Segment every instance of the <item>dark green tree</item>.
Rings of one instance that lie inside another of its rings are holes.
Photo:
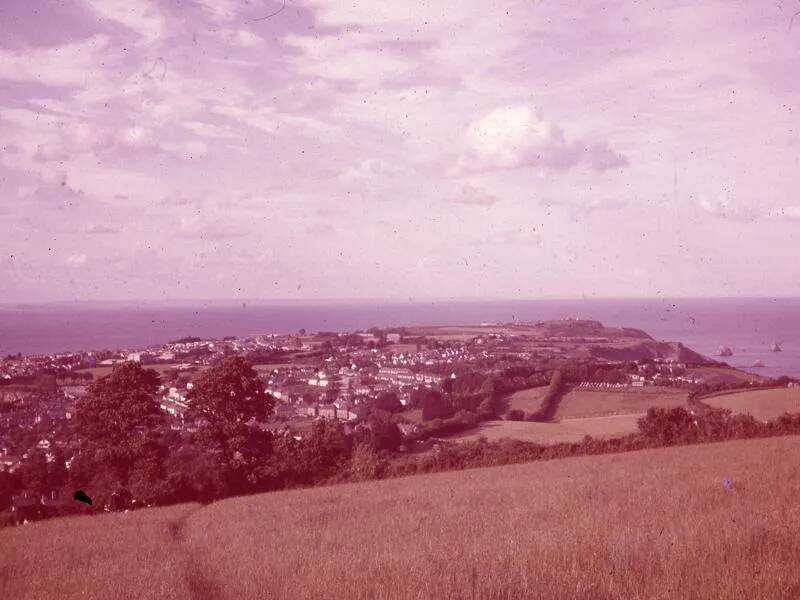
[[[227,357],[203,373],[197,380],[187,396],[190,408],[187,415],[198,420],[198,431],[194,439],[199,447],[211,454],[226,479],[229,493],[244,493],[259,488],[262,468],[271,453],[271,434],[259,428],[258,423],[265,420],[274,410],[274,398],[265,389],[251,363],[241,357]]]
[[[115,366],[110,374],[99,379],[89,386],[87,395],[76,402],[76,424],[80,442],[78,468],[88,485],[94,483],[99,489],[95,490],[96,497],[126,488],[136,497],[149,495],[148,491],[163,477],[163,453],[160,443],[160,429],[164,423],[164,416],[156,400],[159,383],[158,373],[135,362],[126,362]]]

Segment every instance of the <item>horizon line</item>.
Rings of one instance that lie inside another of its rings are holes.
[[[375,297],[283,298],[263,298],[259,297],[245,298],[185,298],[163,299],[73,299],[65,300],[0,302],[0,309],[15,309],[61,307],[65,305],[148,306],[221,304],[256,304],[352,304],[375,303],[395,304],[473,302],[529,302],[552,301],[653,301],[718,300],[722,301],[739,300],[785,300],[800,299],[798,295],[755,296],[735,295],[729,296],[708,295],[694,296],[614,296],[598,295],[596,296],[550,296],[528,297],[485,296]]]

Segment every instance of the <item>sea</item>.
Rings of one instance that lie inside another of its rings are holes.
[[[736,367],[771,377],[787,375],[800,377],[800,298],[698,298],[692,299],[454,300],[257,302],[204,302],[158,305],[151,303],[124,303],[105,305],[85,303],[0,306],[0,355],[21,353],[26,355],[85,350],[90,351],[145,348],[189,335],[208,338],[306,331],[348,331],[378,327],[444,324],[448,325],[535,321],[568,318],[596,319],[607,325],[640,328],[658,340],[681,342],[702,354],[713,358],[721,346],[731,347],[733,355],[723,360]],[[777,343],[782,351],[773,353],[771,346]],[[765,366],[754,366],[758,360]]]

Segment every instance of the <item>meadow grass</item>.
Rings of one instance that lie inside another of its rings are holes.
[[[712,407],[728,409],[735,413],[748,414],[761,421],[767,421],[772,420],[786,413],[800,413],[800,387],[789,388],[756,389],[701,397],[702,402]]]
[[[638,431],[637,420],[644,415],[638,414],[616,415],[585,418],[565,419],[561,421],[545,422],[511,421],[485,421],[477,427],[464,433],[448,437],[447,439],[454,440],[474,441],[481,437],[491,441],[507,438],[542,444],[552,444],[564,442],[580,442],[588,435],[598,438],[604,438],[620,436]]]
[[[186,576],[185,555],[178,548],[176,534],[182,519],[200,505],[181,505],[172,507],[123,513],[64,518],[28,524],[0,530],[0,598],[16,599],[31,598],[132,598],[181,600],[190,598],[184,580]]]
[[[225,500],[199,509],[185,506],[102,517],[69,518],[0,531],[0,598],[155,598],[376,599],[395,600],[439,598],[537,599],[671,599],[800,598],[800,544],[795,543],[800,531],[800,437],[781,437],[557,460],[267,494]]]
[[[642,388],[627,388],[606,390],[602,389],[576,389],[569,391],[562,396],[556,414],[556,418],[563,419],[602,416],[621,414],[645,414],[648,408],[672,408],[678,406],[687,406],[688,391],[662,387],[644,387]]]
[[[527,413],[534,413],[540,410],[542,402],[546,395],[549,385],[543,385],[519,390],[510,394],[507,398],[507,410],[521,410]]]

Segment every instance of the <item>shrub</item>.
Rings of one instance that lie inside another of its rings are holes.
[[[513,421],[525,421],[525,414],[523,410],[517,409],[511,409],[506,414],[506,420]]]

